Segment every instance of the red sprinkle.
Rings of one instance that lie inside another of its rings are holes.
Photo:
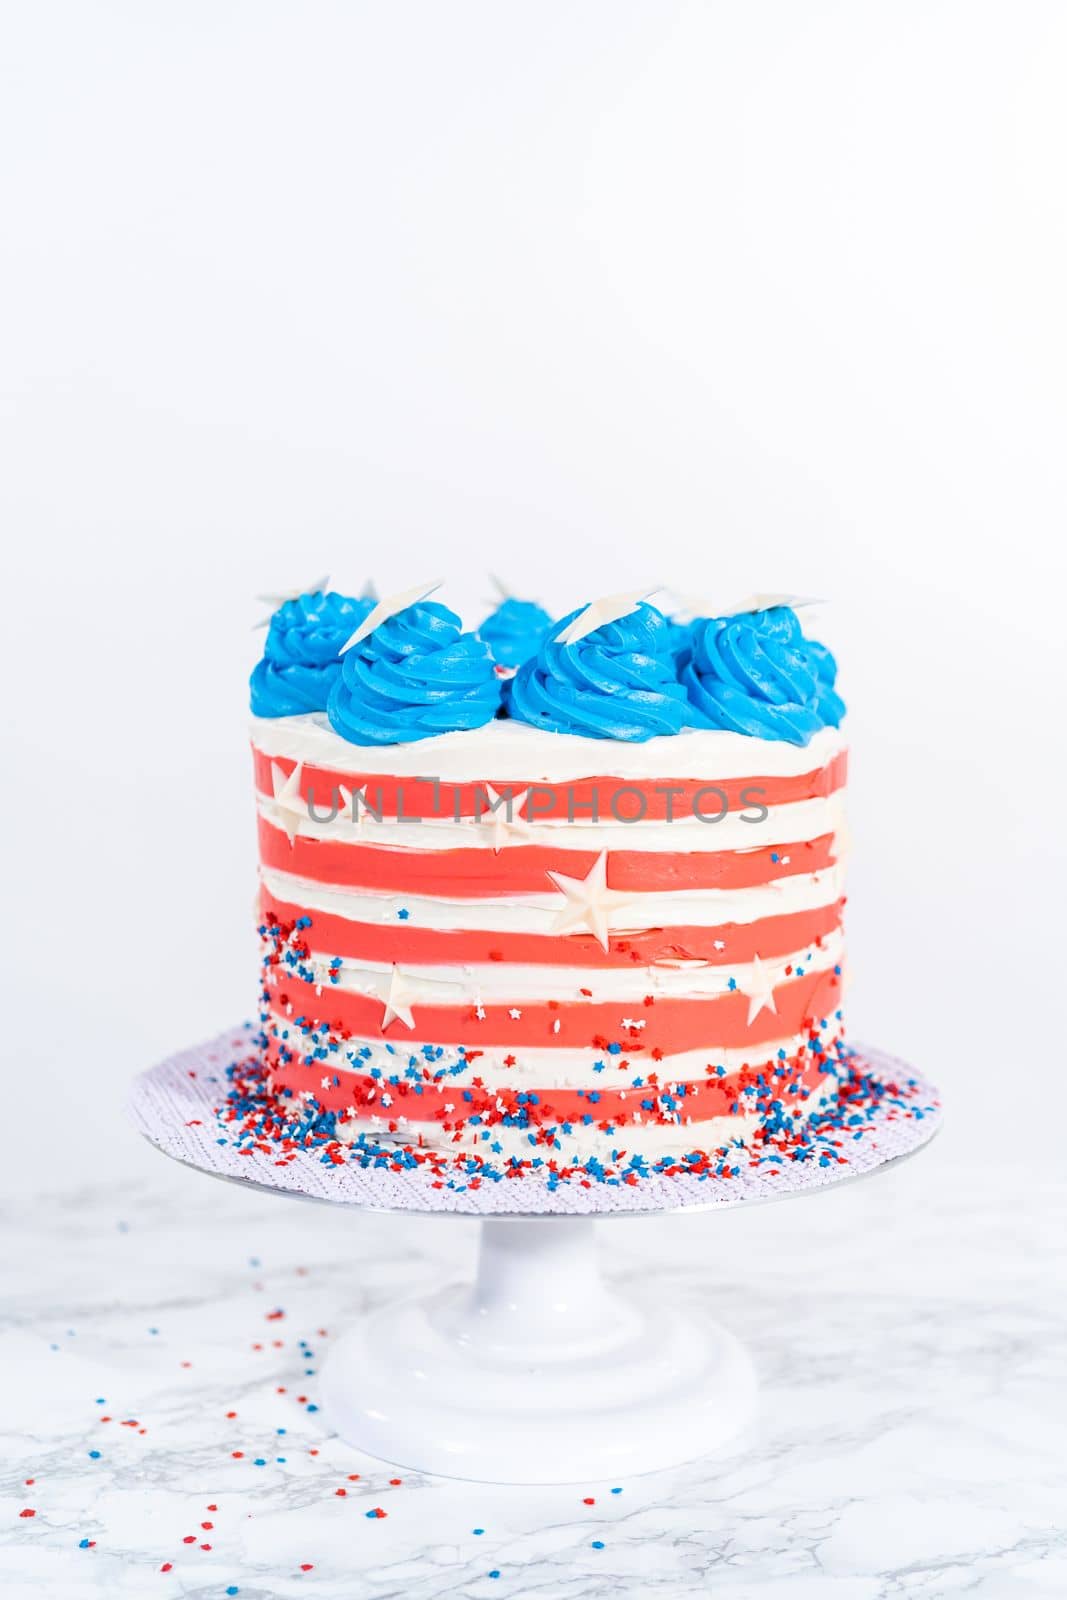
[[[31,1508],[26,1508],[19,1512],[20,1517],[25,1518],[33,1518],[36,1514],[36,1510]]]

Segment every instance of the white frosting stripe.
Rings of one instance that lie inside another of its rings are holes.
[[[363,924],[395,925],[399,918],[413,927],[552,934],[564,899],[557,893],[478,900],[409,895],[381,894],[321,885],[290,874],[262,868],[262,882],[277,899],[303,907],[312,917],[317,910]],[[719,926],[729,923],[749,924],[770,917],[830,906],[840,898],[844,879],[840,865],[821,872],[797,875],[757,887],[735,890],[676,890],[665,893],[632,893],[625,907],[616,907],[612,913],[611,933],[660,927]]]
[[[275,828],[292,830],[298,837],[357,847],[364,845],[421,851],[482,848],[503,854],[515,845],[539,846],[559,850],[589,850],[710,853],[784,845],[837,833],[844,820],[843,796],[838,791],[826,797],[767,807],[766,817],[748,822],[736,811],[715,822],[702,822],[689,815],[672,821],[592,822],[588,820],[535,822],[498,835],[492,814],[455,821],[450,817],[428,817],[421,821],[376,820],[369,812],[356,810],[360,820],[354,826],[350,811],[341,805],[333,821],[311,819],[304,808],[296,812],[281,809],[270,796],[257,795],[258,813]],[[330,808],[324,801],[321,816],[328,817]]]
[[[432,1048],[428,1055],[417,1041],[354,1038],[336,1047],[326,1046],[320,1063],[324,1073],[367,1072],[377,1067],[385,1078],[402,1071],[413,1061],[419,1069],[463,1068],[448,1080],[460,1087],[473,1076],[504,1082],[515,1088],[616,1088],[629,1086],[655,1068],[662,1084],[704,1080],[710,1066],[730,1074],[795,1056],[806,1035],[798,1031],[755,1046],[735,1047],[716,1046],[667,1054],[655,1061],[636,1046],[615,1056],[593,1048],[565,1049],[525,1045],[519,1050],[491,1046],[483,1047],[472,1062],[464,1062],[453,1047]],[[275,1010],[271,1012],[279,1039],[301,1060],[311,1047],[302,1032],[286,1014]],[[835,1028],[822,1034],[826,1042],[836,1036]]]
[[[743,994],[752,991],[759,980],[751,961],[724,966],[688,961],[684,965],[604,969],[524,965],[507,962],[468,964],[462,966],[397,964],[413,1004],[455,1005],[489,1000],[519,1003],[540,1000],[583,1003],[618,1000],[639,1005],[644,995],[704,998],[740,989]],[[326,995],[338,990],[380,995],[394,964],[344,961],[331,969],[329,955],[312,950],[312,964]],[[808,947],[761,963],[762,972],[775,986],[794,974],[824,970],[842,961],[843,938],[839,930],[822,940],[821,947]]]
[[[821,729],[805,747],[720,731],[692,731],[633,744],[561,734],[545,735],[544,731],[515,721],[497,720],[476,731],[444,734],[405,745],[362,747],[348,743],[332,731],[323,713],[303,716],[252,720],[252,744],[266,756],[307,763],[321,769],[341,773],[358,772],[398,777],[437,777],[443,782],[565,783],[595,775],[660,783],[687,778],[713,783],[746,778],[799,776],[822,768],[846,747],[840,729]]]

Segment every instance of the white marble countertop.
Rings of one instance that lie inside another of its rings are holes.
[[[872,1181],[798,1202],[713,1215],[601,1223],[601,1242],[611,1273],[653,1295],[669,1287],[720,1318],[750,1344],[762,1382],[761,1412],[750,1431],[725,1451],[669,1473],[559,1488],[490,1487],[421,1476],[385,1466],[331,1439],[316,1404],[318,1362],[328,1339],[371,1303],[472,1269],[475,1224],[456,1218],[405,1219],[347,1214],[224,1186],[149,1155],[139,1177],[56,1198],[20,1201],[9,1237],[3,1359],[3,1593],[7,1596],[299,1597],[537,1597],[542,1600],[711,1594],[718,1600],[880,1600],[898,1596],[1062,1597],[1067,1591],[1063,1290],[1058,1272],[1067,1184],[1047,1174],[991,1173],[958,1164],[948,1136],[918,1158]]]

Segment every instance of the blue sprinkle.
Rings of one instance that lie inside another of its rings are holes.
[[[492,1579],[496,1579],[500,1577],[500,1571],[497,1569],[493,1569],[488,1573],[488,1577]]]
[[[99,1459],[101,1455],[101,1451],[93,1449],[88,1452],[90,1459]]]
[[[106,1402],[105,1398],[101,1397],[98,1397],[95,1402],[96,1404],[101,1405],[105,1404]]]
[[[82,1538],[79,1542],[79,1548],[85,1549],[90,1547],[90,1542],[88,1538]]]
[[[610,1492],[613,1494],[621,1494],[622,1490],[621,1487],[613,1487]]]
[[[229,1596],[236,1596],[239,1592],[239,1588],[235,1585],[229,1585],[225,1592]]]
[[[592,1543],[592,1548],[599,1550],[604,1549],[604,1542],[599,1540],[593,1540]]]
[[[480,1528],[476,1528],[472,1530],[472,1531],[475,1536],[480,1536],[484,1533],[484,1529]]]

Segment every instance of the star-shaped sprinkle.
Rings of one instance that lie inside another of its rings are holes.
[[[641,602],[658,592],[659,585],[652,585],[633,591],[610,595],[590,603],[554,638],[556,643],[568,645],[576,643],[597,629],[631,614]]]
[[[567,903],[558,914],[552,928],[552,932],[564,932],[583,927],[595,936],[604,951],[608,951],[608,933],[611,911],[631,903],[632,897],[607,887],[606,880],[608,851],[604,849],[600,854],[585,879],[575,879],[550,870],[547,875],[564,895]]]
[[[271,776],[274,805],[281,814],[281,824],[289,840],[290,850],[294,847],[295,837],[299,829],[301,817],[307,813],[300,791],[302,763],[298,763],[287,777],[277,762],[271,761]]]
[[[392,1020],[400,1020],[409,1030],[415,1027],[411,1006],[415,991],[394,964],[391,971],[387,993],[382,997],[385,1008],[379,1030],[384,1033]]]
[[[773,980],[771,974],[763,965],[757,953],[752,962],[751,984],[746,993],[749,1000],[747,1026],[751,1026],[756,1017],[765,1009],[777,1015]]]
[[[493,831],[493,852],[498,855],[511,836],[518,838],[531,838],[531,826],[521,814],[526,803],[529,791],[525,789],[516,795],[512,795],[509,802],[503,802],[491,784],[485,783],[483,787],[489,804],[494,808],[491,813],[478,811],[480,826],[484,816],[491,815]]]
[[[339,653],[342,654],[371,634],[377,628],[391,617],[426,598],[440,587],[444,580],[437,580],[396,594],[379,601],[346,642]]]
[[[278,593],[268,593],[260,594],[255,597],[258,601],[270,607],[270,614],[253,625],[253,631],[268,627],[274,612],[287,602],[297,600],[303,596],[326,592],[330,580],[328,574],[305,587]]]

